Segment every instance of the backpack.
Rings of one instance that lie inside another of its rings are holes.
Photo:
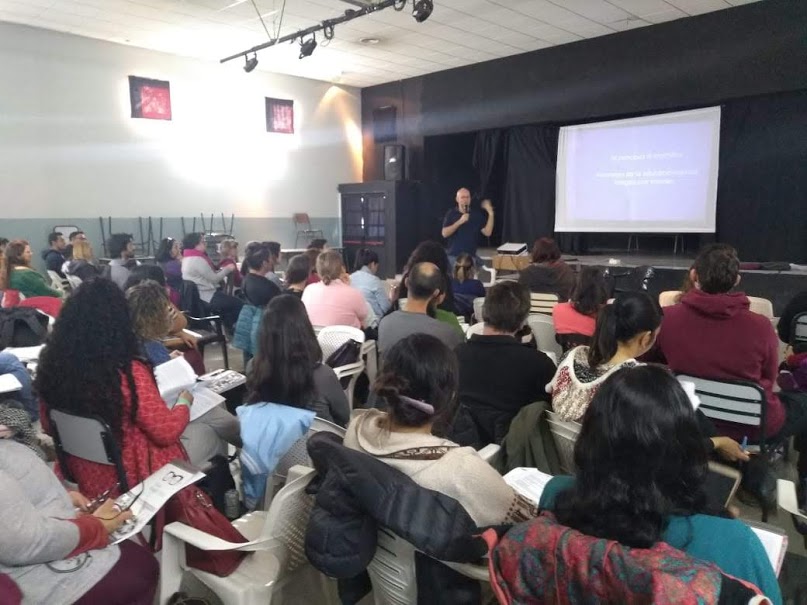
[[[0,309],[0,350],[10,347],[25,347],[34,346],[44,343],[47,333],[48,317],[35,309],[24,307],[16,307]]]

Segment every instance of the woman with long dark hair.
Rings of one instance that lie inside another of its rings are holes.
[[[714,563],[726,573],[755,584],[775,603],[781,603],[781,596],[776,577],[762,545],[751,529],[740,521],[713,516],[706,510],[704,486],[708,452],[692,405],[682,387],[668,370],[654,366],[622,368],[603,383],[587,410],[575,448],[576,477],[556,477],[546,485],[539,508],[553,511],[559,523],[590,536],[612,540],[636,549],[647,549],[662,541],[699,559]]]
[[[189,393],[183,393],[173,408],[169,409],[161,398],[150,365],[141,356],[139,343],[133,328],[124,294],[115,283],[104,279],[96,279],[82,285],[66,302],[40,358],[35,385],[45,407],[83,415],[97,415],[108,424],[121,449],[126,478],[131,487],[171,460],[187,458],[178,439],[189,422],[189,407],[193,401]],[[67,463],[83,494],[99,494],[117,484],[117,476],[114,467],[68,456]],[[113,495],[120,494],[119,488],[113,488]],[[48,424],[43,413],[43,424]]]
[[[155,260],[162,269],[168,286],[178,293],[182,288],[182,252],[180,242],[174,238],[168,237],[161,240],[155,256]]]
[[[281,295],[270,300],[262,319],[258,341],[258,351],[248,375],[249,394],[247,403],[269,402],[313,410],[319,417],[346,426],[350,412],[346,397],[333,370],[322,362],[322,352],[304,306],[298,298],[290,295]]]
[[[557,335],[564,335],[573,334],[588,337],[593,336],[595,329],[597,317],[600,311],[606,304],[609,298],[607,285],[601,270],[595,267],[583,267],[577,277],[575,287],[568,302],[560,303],[553,308],[553,320]]]

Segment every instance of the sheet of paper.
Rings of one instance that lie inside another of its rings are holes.
[[[190,421],[196,420],[214,408],[225,402],[225,398],[202,385],[202,383],[197,383],[192,392],[194,399],[193,404],[190,408]]]
[[[110,544],[116,544],[133,536],[140,532],[167,501],[172,496],[184,488],[202,479],[206,475],[186,462],[178,459],[162,467],[128,492],[116,498],[116,504],[122,509],[130,508],[134,516],[134,520],[124,525],[109,536]]]
[[[505,482],[521,495],[538,505],[542,494],[547,484],[553,477],[534,468],[518,467],[507,473],[504,477]]]
[[[200,334],[191,330],[187,329],[183,329],[182,331],[186,334],[194,337],[200,340],[203,336]]]
[[[0,393],[6,393],[18,391],[22,389],[22,385],[18,379],[12,374],[2,374],[0,377]]]
[[[24,347],[8,347],[2,350],[3,352],[10,353],[16,356],[21,361],[24,363],[34,361],[38,361],[40,354],[45,345],[36,345],[38,346]]]
[[[196,383],[197,376],[188,362],[182,357],[178,357],[157,366],[154,372],[159,390],[162,397],[169,407],[173,407],[180,393],[184,390],[191,391]]]
[[[807,515],[801,512],[798,502],[795,484],[791,481],[781,479],[777,479],[777,498],[779,507],[792,514],[796,515],[807,521]]]
[[[779,575],[785,555],[787,551],[788,541],[788,536],[783,532],[766,529],[763,524],[759,523],[746,521],[746,523],[759,538],[777,576]]]
[[[700,407],[701,401],[699,397],[696,392],[696,386],[694,382],[679,379],[679,382],[687,395],[692,405],[694,410],[696,410]]]
[[[214,371],[199,377],[199,381],[205,386],[216,393],[223,393],[246,383],[246,376],[238,372],[231,370],[222,370]]]

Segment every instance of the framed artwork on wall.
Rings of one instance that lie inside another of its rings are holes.
[[[131,118],[167,120],[172,120],[171,108],[170,85],[168,81],[157,80],[133,76],[129,76],[130,97],[131,105]]]
[[[276,99],[267,97],[265,100],[266,104],[266,126],[267,132],[290,134],[294,134],[294,117],[293,100]]]

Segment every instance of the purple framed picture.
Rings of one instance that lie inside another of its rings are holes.
[[[138,118],[168,120],[172,119],[171,109],[170,86],[169,81],[150,79],[134,76],[129,76],[131,111],[132,118]]]
[[[294,134],[294,115],[293,100],[276,99],[267,97],[265,100],[266,104],[266,126],[267,132],[290,134]]]

